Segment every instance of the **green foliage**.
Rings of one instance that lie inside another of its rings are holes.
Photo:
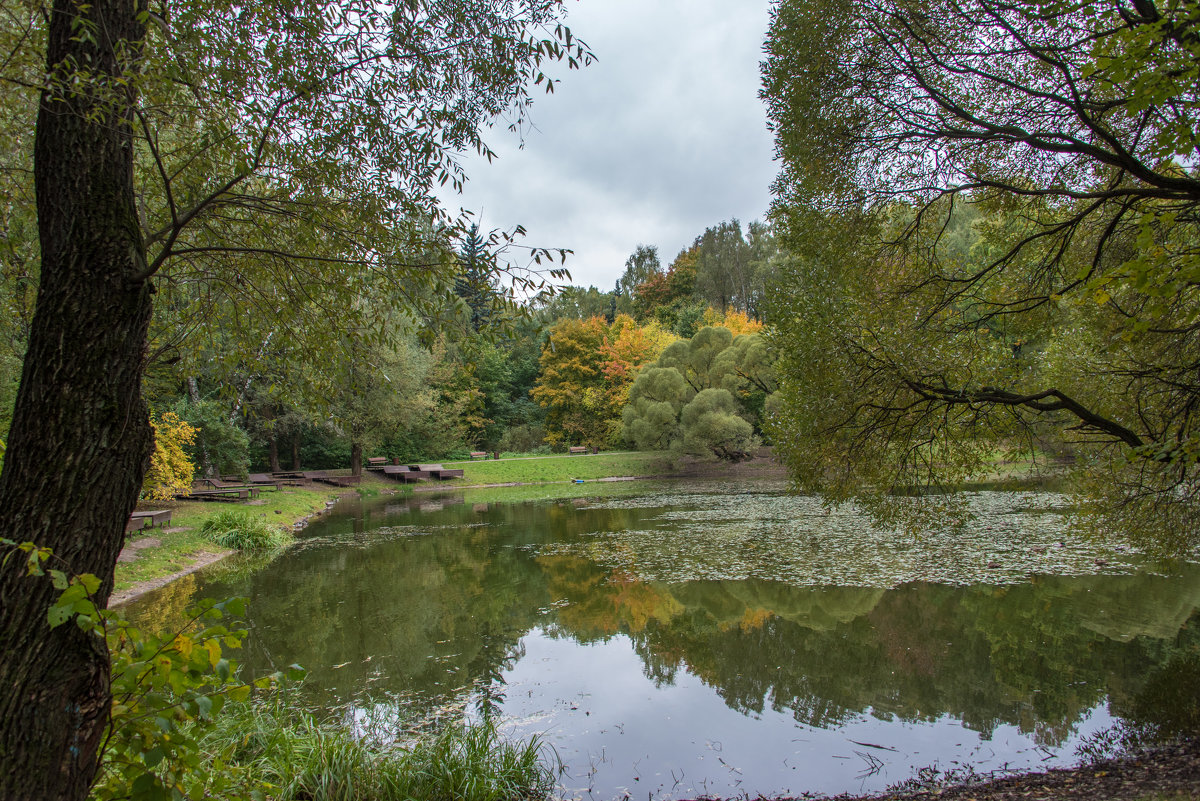
[[[760,445],[751,420],[760,422],[767,394],[775,388],[774,361],[760,333],[735,336],[725,327],[708,326],[688,340],[675,341],[664,350],[655,365],[640,372],[630,392],[630,401],[623,412],[623,433],[639,450],[669,448],[687,453],[740,461]]]
[[[191,799],[213,796],[260,797],[267,788],[259,777],[230,761],[231,748],[215,753],[202,745],[228,701],[237,705],[248,700],[254,687],[265,689],[277,684],[282,674],[260,678],[251,685],[238,681],[236,664],[225,655],[227,650],[240,648],[247,631],[225,626],[224,617],[244,615],[244,599],[220,601],[205,600],[188,612],[187,627],[161,635],[145,634],[113,613],[102,613],[112,661],[113,706],[103,756],[103,769],[92,791],[93,799]]]
[[[194,442],[185,449],[193,464],[209,467],[219,475],[245,475],[248,471],[249,435],[236,425],[223,405],[215,400],[204,400],[194,403],[182,398],[172,408],[173,413],[193,427],[196,431]]]
[[[1192,411],[1200,394],[1194,366],[1200,353],[1196,322],[1200,301],[1198,181],[1193,165],[1200,108],[1192,80],[1198,51],[1195,9],[1187,3],[1138,3],[1135,9],[1097,3],[901,2],[894,0],[813,3],[785,0],[774,8],[763,88],[783,165],[773,214],[791,255],[770,310],[786,375],[776,438],[802,486],[838,497],[882,498],[890,488],[949,486],[977,472],[996,445],[1079,453],[1073,469],[1082,525],[1100,534],[1118,533],[1178,551],[1200,544],[1200,435]]]
[[[678,415],[689,395],[688,386],[679,370],[668,367],[649,367],[639,373],[631,389],[630,402],[623,412],[624,436],[640,450],[662,450],[669,447],[678,425]]]
[[[636,301],[640,287],[652,278],[661,275],[663,271],[659,260],[657,247],[639,244],[626,261],[624,271],[618,282],[617,286],[622,295]]]
[[[266,787],[257,776],[229,762],[230,748],[217,752],[205,750],[200,743],[216,726],[216,717],[229,702],[245,702],[254,690],[275,687],[283,676],[277,672],[247,684],[237,679],[237,665],[226,656],[226,650],[240,648],[247,631],[225,625],[225,618],[244,615],[244,599],[203,600],[186,613],[186,623],[176,630],[158,634],[147,633],[130,624],[118,611],[97,609],[92,596],[99,590],[101,581],[91,574],[75,575],[48,566],[57,560],[51,550],[0,538],[0,545],[6,546],[5,562],[16,553],[25,553],[29,576],[52,581],[61,594],[47,612],[49,626],[73,625],[104,639],[110,655],[112,699],[108,724],[100,751],[100,771],[89,797],[98,801],[180,801],[210,797],[262,798]],[[300,669],[293,667],[290,675],[298,678]]]
[[[503,452],[514,453],[523,453],[550,452],[545,443],[545,432],[544,427],[538,424],[521,425],[505,430],[498,443],[498,449]]]
[[[291,533],[279,526],[268,522],[265,517],[238,510],[224,509],[206,519],[201,527],[202,533],[211,540],[222,547],[238,550],[262,550],[283,547],[292,541]]]
[[[688,454],[711,456],[730,461],[739,461],[753,454],[759,443],[750,424],[738,414],[740,410],[731,393],[726,389],[711,388],[700,391],[683,409],[680,414],[679,426],[682,436],[678,444],[679,449]]]
[[[210,751],[227,751],[230,761],[272,787],[273,798],[319,801],[352,801],[367,798],[377,801],[406,801],[417,798],[435,801],[503,801],[546,798],[557,774],[546,762],[546,748],[535,738],[521,744],[503,742],[492,723],[449,725],[433,735],[425,734],[406,743],[397,744],[350,729],[346,725],[320,722],[310,713],[298,709],[282,695],[268,704],[240,707],[221,721],[220,729],[209,734],[204,745]]]

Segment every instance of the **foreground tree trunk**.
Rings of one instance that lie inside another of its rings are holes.
[[[361,443],[357,441],[352,441],[351,446],[351,454],[350,458],[351,464],[351,474],[354,476],[361,476],[363,469],[363,449]]]
[[[102,608],[107,602],[126,521],[136,501],[152,448],[152,433],[139,388],[152,299],[133,196],[131,118],[133,94],[120,59],[137,59],[144,30],[137,20],[141,0],[98,0],[82,7],[68,0],[55,0],[49,21],[47,62],[52,80],[41,99],[35,144],[35,176],[42,261],[37,304],[0,482],[0,536],[51,547],[71,572],[96,574],[103,582],[94,600]],[[58,594],[47,579],[26,577],[19,558],[0,568],[0,799],[84,799],[97,771],[97,751],[110,708],[109,657],[102,639],[69,624],[50,630],[45,612]]]

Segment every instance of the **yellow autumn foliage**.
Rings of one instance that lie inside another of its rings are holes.
[[[183,446],[193,444],[197,429],[171,412],[165,412],[159,418],[150,420],[155,436],[155,447],[150,466],[143,483],[141,498],[149,500],[166,500],[190,489],[195,469]]]
[[[700,327],[723,327],[729,330],[735,337],[744,334],[752,334],[761,332],[763,328],[762,323],[749,317],[746,313],[732,309],[724,314],[709,306],[702,316],[700,322]]]

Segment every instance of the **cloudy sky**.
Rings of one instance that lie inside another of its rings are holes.
[[[569,0],[569,26],[598,55],[598,61],[580,71],[559,70],[562,80],[553,95],[538,95],[533,111],[534,129],[526,132],[524,150],[516,137],[498,126],[488,141],[501,158],[490,165],[479,159],[466,162],[470,180],[463,195],[447,199],[447,205],[481,212],[483,229],[527,227],[527,243],[575,250],[567,264],[574,284],[611,289],[637,244],[657,245],[664,267],[705,228],[735,216],[744,222],[764,217],[770,201],[769,185],[775,172],[763,105],[757,97],[762,46],[768,23],[769,0]]]

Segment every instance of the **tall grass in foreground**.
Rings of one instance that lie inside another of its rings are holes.
[[[434,801],[510,801],[545,798],[553,786],[559,764],[556,755],[536,738],[524,743],[510,743],[502,739],[491,722],[452,725],[408,743],[388,743],[371,736],[360,736],[345,725],[319,722],[312,714],[285,708],[286,697],[266,705],[244,704],[227,706],[217,730],[202,743],[209,751],[228,754],[228,761],[247,770],[255,778],[274,786],[270,796],[281,801],[406,801],[413,798]]]
[[[219,511],[204,521],[200,529],[204,535],[222,547],[238,550],[262,550],[282,547],[292,540],[291,534],[279,526],[268,522],[263,517],[232,509]]]

